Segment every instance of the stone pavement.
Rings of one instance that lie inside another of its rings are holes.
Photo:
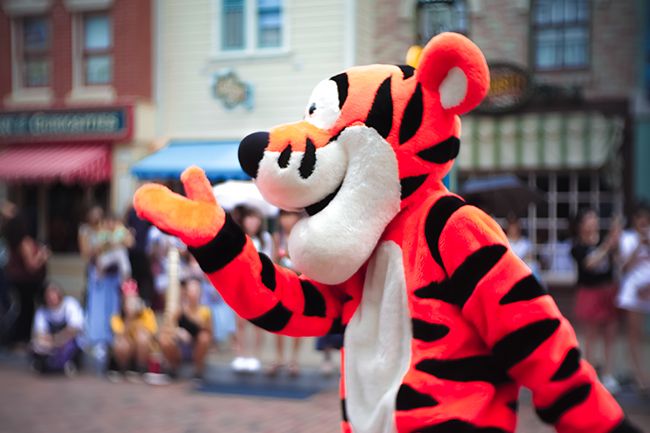
[[[340,405],[337,389],[325,390],[305,400],[292,400],[239,396],[197,392],[192,382],[181,382],[162,387],[126,383],[114,384],[90,374],[83,374],[71,379],[62,376],[42,377],[34,375],[23,365],[4,363],[0,365],[0,433],[56,433],[60,432],[89,433],[129,432],[186,433],[220,432],[237,433],[334,433],[339,431]],[[552,433],[552,429],[544,425],[536,418],[530,404],[530,393],[522,390],[518,433]],[[650,408],[636,408],[628,414],[638,426],[643,426],[650,433]]]

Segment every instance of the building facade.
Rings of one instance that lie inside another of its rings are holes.
[[[582,207],[592,207],[600,213],[602,229],[607,228],[615,214],[621,214],[640,195],[647,195],[647,171],[641,166],[649,164],[646,146],[635,144],[635,113],[630,108],[638,93],[640,36],[642,21],[642,1],[576,0],[375,0],[373,4],[373,62],[399,63],[411,45],[422,45],[442,30],[464,33],[481,48],[490,66],[492,79],[490,93],[480,108],[463,116],[462,143],[452,187],[460,186],[469,179],[511,173],[542,192],[546,202],[532,205],[521,215],[525,234],[529,237],[546,282],[566,285],[574,279],[574,266],[570,254],[569,220]]]
[[[284,123],[296,121],[302,118],[309,95],[318,82],[360,62],[371,62],[370,0],[330,0],[160,0],[158,15],[160,91],[159,135],[167,140],[238,141],[250,133]]]
[[[133,181],[129,172],[130,164],[149,152],[148,148],[155,137],[155,108],[153,98],[152,1],[148,0],[2,0],[0,4],[0,194],[19,205],[33,235],[50,246],[54,253],[50,264],[51,274],[61,274],[61,281],[74,277],[72,292],[80,285],[78,248],[77,229],[90,203],[98,203],[106,209],[119,215],[124,211],[133,194]]]

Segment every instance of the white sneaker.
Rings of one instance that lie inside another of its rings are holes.
[[[603,385],[611,394],[615,394],[619,393],[621,389],[620,385],[616,379],[610,374],[609,374],[602,377],[602,381],[601,381]]]
[[[105,375],[108,381],[115,384],[120,383],[124,381],[124,376],[121,372],[112,370],[108,370]]]
[[[246,366],[247,371],[252,372],[256,372],[261,370],[261,363],[259,359],[255,358],[247,358],[246,361]]]
[[[77,372],[77,368],[74,362],[72,361],[67,361],[64,365],[64,374],[68,377],[72,377],[76,376]]]
[[[152,373],[148,372],[143,375],[144,382],[150,385],[167,385],[171,383],[171,378],[166,374]]]
[[[239,372],[246,370],[247,370],[247,358],[244,358],[239,356],[235,358],[234,358],[232,362],[231,363],[231,367],[234,371]]]

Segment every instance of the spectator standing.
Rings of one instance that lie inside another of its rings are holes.
[[[642,353],[643,349],[643,324],[650,310],[650,208],[645,204],[639,204],[632,215],[630,228],[622,234],[619,240],[621,260],[624,274],[620,292],[617,298],[618,306],[627,311],[628,321],[628,343],[637,384],[642,390],[646,391],[650,390],[650,383],[646,374],[643,369]]]
[[[146,249],[154,279],[155,294],[152,303],[152,308],[156,311],[163,311],[165,307],[165,299],[164,295],[169,287],[169,275],[168,258],[169,248],[173,246],[178,249],[180,257],[178,276],[179,280],[183,281],[186,277],[188,271],[189,253],[186,246],[179,238],[163,233],[156,226],[151,226],[148,232]]]
[[[71,376],[75,374],[79,366],[80,352],[77,337],[83,330],[84,316],[81,306],[77,300],[70,296],[66,296],[60,285],[51,282],[45,290],[44,303],[36,312],[34,320],[34,328],[35,338],[32,343],[33,351],[31,365],[34,370],[42,373],[53,372],[65,372],[66,375]]]
[[[113,382],[120,382],[124,374],[130,382],[141,382],[141,375],[147,372],[155,334],[158,332],[157,322],[153,310],[146,306],[138,294],[137,283],[132,279],[122,284],[122,307],[120,313],[112,315],[110,322],[112,331],[114,335],[114,343],[112,347],[113,358],[106,377]]]
[[[200,304],[201,292],[200,280],[192,278],[184,281],[181,285],[181,297],[180,308],[174,313],[170,322],[166,324],[165,329],[160,338],[162,351],[169,364],[172,377],[176,376],[177,370],[183,360],[193,360],[194,366],[194,378],[199,379],[203,377],[205,358],[212,343],[212,325],[211,312],[208,306]]]
[[[134,244],[129,250],[129,257],[132,269],[132,275],[137,283],[140,296],[148,306],[151,306],[155,293],[153,276],[150,263],[146,253],[148,232],[151,226],[150,222],[139,217],[133,206],[127,212],[125,220],[126,225],[131,231],[134,237]]]
[[[35,308],[35,302],[40,301],[43,294],[43,283],[46,276],[46,263],[50,255],[50,251],[47,247],[40,245],[27,233],[27,229],[23,220],[19,215],[15,215],[5,223],[3,228],[9,248],[9,259],[6,267],[9,283],[16,291],[20,304],[20,311],[14,326],[14,341],[20,349],[30,341]]]
[[[236,371],[259,371],[261,368],[260,358],[264,335],[264,331],[237,315],[237,348],[239,353],[232,362],[231,367]],[[240,210],[241,214],[241,226],[246,235],[250,237],[256,249],[260,254],[264,254],[272,260],[274,249],[273,239],[269,233],[263,230],[262,217],[259,211],[251,208],[245,208]],[[248,327],[252,328],[254,335],[254,344],[251,352],[246,343],[246,331]]]
[[[110,317],[119,311],[120,306],[119,295],[121,278],[117,264],[104,268],[100,273],[97,264],[97,260],[105,247],[105,243],[101,238],[100,234],[103,229],[103,209],[98,205],[92,205],[89,209],[86,216],[86,222],[79,227],[79,248],[82,256],[88,261],[87,298],[86,303],[87,323],[85,336],[88,343],[95,347],[95,357],[102,364],[106,353],[106,346],[112,344],[113,336],[110,325]]]
[[[287,269],[289,269],[299,274],[296,270],[288,250],[288,240],[292,230],[296,224],[302,217],[301,213],[280,210],[279,215],[279,229],[274,236],[274,240],[275,250],[273,256],[277,264]],[[301,339],[275,335],[276,345],[276,360],[268,366],[266,371],[269,376],[277,375],[280,369],[284,367],[284,342],[287,338],[292,344],[290,360],[287,365],[287,369],[290,376],[294,377],[300,375],[300,366],[298,359]],[[331,346],[330,339],[337,339],[333,336],[331,337],[327,336],[319,340],[322,344]],[[329,354],[326,350],[326,359]]]
[[[575,317],[583,323],[586,329],[585,354],[587,361],[594,365],[594,348],[600,327],[604,327],[604,365],[601,374],[601,380],[604,386],[612,393],[618,392],[620,387],[613,375],[614,349],[618,321],[616,307],[614,303],[618,288],[614,280],[613,270],[620,232],[620,228],[617,222],[613,223],[606,238],[601,240],[599,219],[595,211],[584,207],[578,213],[576,219],[577,235],[571,252],[578,265],[578,286],[575,301]]]

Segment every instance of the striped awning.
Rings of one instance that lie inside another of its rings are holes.
[[[42,145],[14,145],[0,151],[0,180],[27,182],[49,182],[60,181],[66,184],[78,183],[88,183],[93,184],[111,179],[111,156],[110,147],[106,145],[74,145],[44,144]]]
[[[622,141],[624,122],[621,117],[607,117],[595,112],[530,114],[496,117],[462,116],[461,144],[460,152],[456,161],[460,170],[484,170],[533,168],[550,169],[573,168],[598,168],[615,155]]]

